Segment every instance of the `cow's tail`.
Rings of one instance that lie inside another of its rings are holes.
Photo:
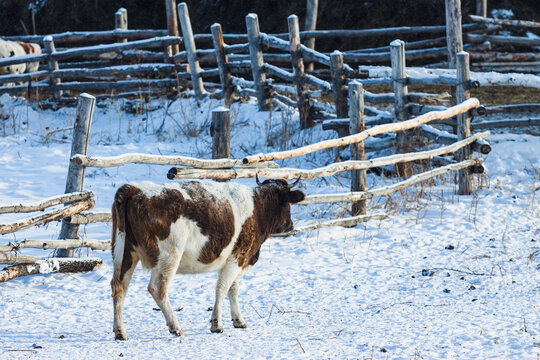
[[[112,226],[111,247],[113,262],[113,276],[111,281],[112,295],[114,297],[124,292],[122,281],[125,273],[133,262],[132,256],[133,244],[132,234],[127,214],[128,205],[132,196],[139,190],[132,185],[123,185],[116,193],[112,209]]]

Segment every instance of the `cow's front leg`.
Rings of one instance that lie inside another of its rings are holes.
[[[216,289],[216,295],[214,308],[212,313],[211,324],[211,332],[216,333],[222,333],[224,330],[221,319],[222,317],[222,307],[223,301],[231,286],[241,271],[241,269],[236,263],[231,261],[226,264],[219,274]]]
[[[236,279],[231,286],[228,292],[228,297],[230,302],[231,312],[232,321],[235,328],[247,328],[247,325],[242,316],[239,305],[238,300],[238,294],[239,290],[238,286],[238,282]]]

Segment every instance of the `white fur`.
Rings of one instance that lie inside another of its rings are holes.
[[[120,269],[122,263],[124,251],[125,243],[125,233],[120,231],[116,229],[115,239],[114,254],[114,267],[118,269]]]

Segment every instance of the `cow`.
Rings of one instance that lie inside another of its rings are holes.
[[[133,273],[139,260],[144,268],[151,269],[150,281],[147,288],[164,315],[169,331],[176,336],[183,336],[177,318],[171,307],[168,296],[168,287],[175,273],[190,274],[214,271],[219,273],[216,289],[215,302],[211,318],[211,333],[220,333],[224,331],[221,319],[223,300],[227,294],[230,302],[233,327],[238,328],[247,328],[238,303],[238,280],[246,270],[257,262],[261,246],[271,234],[289,231],[294,229],[290,214],[290,205],[302,201],[306,196],[301,190],[292,190],[299,180],[289,185],[285,180],[266,180],[261,183],[257,177],[257,187],[253,188],[232,182],[197,181],[168,183],[160,186],[150,182],[123,185],[117,190],[112,208],[113,229],[112,234],[113,275],[111,283],[114,311],[113,331],[117,340],[128,340],[123,324],[122,311],[125,295]]]
[[[38,44],[32,43],[26,43],[18,41],[13,41],[5,40],[0,38],[0,58],[22,56],[32,54],[41,54],[42,52],[41,48]],[[39,66],[39,62],[34,62],[30,63],[23,63],[0,67],[0,74],[20,74],[26,72],[33,72],[38,70]]]

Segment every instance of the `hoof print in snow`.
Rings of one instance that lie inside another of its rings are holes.
[[[435,272],[431,270],[427,269],[423,269],[421,273],[423,277],[424,276],[433,276]]]
[[[473,285],[471,285],[468,290],[476,290],[476,287]]]
[[[456,248],[452,245],[448,245],[444,248],[446,249],[449,250],[453,250]]]
[[[444,289],[443,292],[445,293],[449,293],[452,291],[449,289]]]

